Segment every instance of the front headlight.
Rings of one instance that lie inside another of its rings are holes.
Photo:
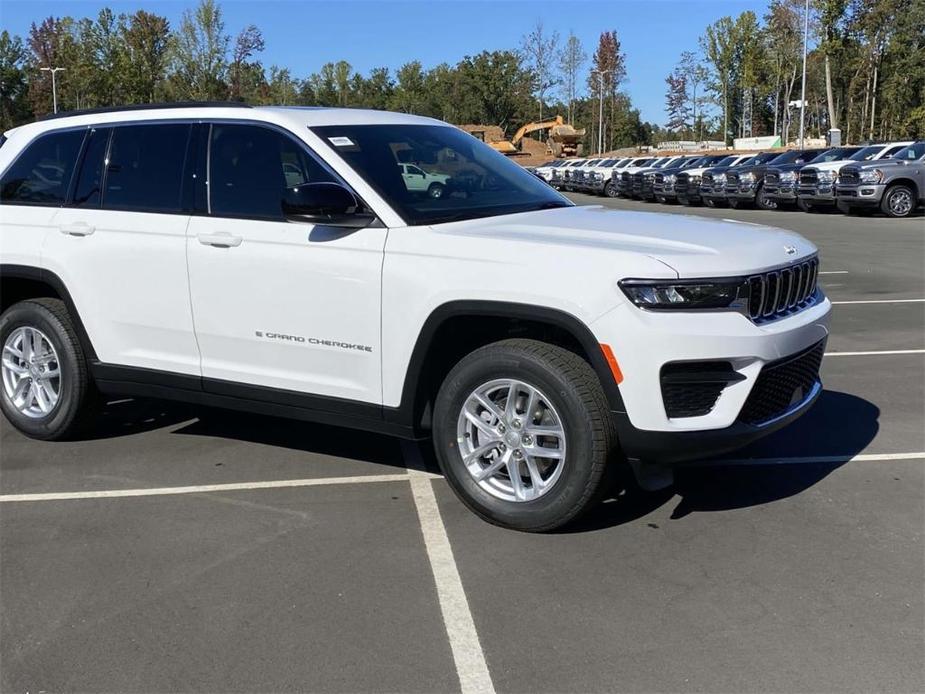
[[[714,182],[721,185],[725,184],[726,180],[726,174],[724,173],[720,173],[722,174],[718,174],[714,179]]]
[[[746,183],[752,183],[755,181],[755,177],[754,173],[750,172],[745,172],[740,177],[740,181]]]
[[[665,177],[664,181],[667,183],[675,183],[676,179],[677,178],[675,174],[670,174]]]
[[[691,175],[688,179],[690,185],[694,185],[695,186],[700,184],[701,180],[701,176],[697,175]]]
[[[879,183],[883,177],[883,171],[879,169],[860,171],[860,181],[864,183]]]
[[[644,174],[644,180],[648,182],[654,181],[655,175],[654,173],[646,173],[648,174]]]
[[[779,180],[782,182],[793,182],[796,178],[796,173],[792,171],[785,172],[781,172]]]
[[[820,183],[831,183],[835,180],[836,176],[835,171],[819,171],[817,174],[817,181]]]
[[[619,286],[629,299],[638,307],[651,310],[670,309],[717,309],[726,308],[741,309],[746,305],[748,293],[747,283],[741,277],[727,280],[720,279],[692,280],[651,280],[627,279],[619,282]]]

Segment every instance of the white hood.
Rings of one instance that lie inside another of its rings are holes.
[[[780,229],[731,220],[715,220],[692,215],[622,211],[600,206],[574,206],[563,208],[474,220],[442,226],[448,232],[482,236],[546,246],[565,246],[615,252],[630,262],[632,254],[641,254],[669,266],[682,278],[747,275],[802,259],[816,252],[816,247],[798,234]]]

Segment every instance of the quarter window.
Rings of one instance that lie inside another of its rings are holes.
[[[211,128],[209,189],[212,214],[222,216],[283,219],[281,202],[286,188],[312,182],[335,182],[334,177],[323,167],[295,140],[271,129],[252,125],[216,124]]]
[[[30,144],[6,172],[0,181],[0,200],[4,203],[39,205],[62,205],[65,201],[67,191],[81,145],[85,134],[85,129],[47,134]]]
[[[191,126],[187,124],[161,124],[155,125],[121,126],[113,131],[108,164],[106,168],[103,208],[110,209],[173,213],[182,211],[181,196],[185,158]]]

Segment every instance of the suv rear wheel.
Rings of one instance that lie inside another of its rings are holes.
[[[461,500],[485,520],[505,527],[534,532],[555,529],[572,520],[595,503],[605,488],[604,475],[609,453],[614,447],[616,439],[605,396],[595,373],[587,362],[567,350],[534,340],[512,339],[481,347],[463,358],[446,377],[436,400],[434,418],[434,445],[443,474]]]
[[[907,217],[912,214],[916,206],[916,200],[914,191],[908,185],[898,184],[889,188],[884,194],[881,203],[881,211],[888,216],[896,218]]]
[[[63,303],[58,299],[40,298],[20,302],[7,309],[0,318],[0,341],[2,345],[0,407],[7,418],[15,427],[30,437],[45,440],[57,440],[74,435],[88,423],[95,412],[96,392],[90,381],[87,362],[72,322]]]

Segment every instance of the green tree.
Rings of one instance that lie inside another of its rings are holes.
[[[717,102],[721,105],[723,122],[722,138],[728,144],[729,136],[730,108],[730,92],[735,88],[737,67],[736,63],[737,53],[735,42],[735,26],[733,21],[729,16],[721,18],[707,28],[705,34],[701,39],[701,46],[713,70],[711,89],[717,97]]]
[[[24,121],[27,117],[29,110],[27,100],[28,86],[26,77],[25,64],[27,54],[21,38],[10,35],[8,31],[4,30],[0,33],[0,130],[5,130]]]
[[[170,27],[167,18],[138,9],[125,23],[122,35],[127,56],[126,85],[127,103],[148,103],[156,101],[166,76],[169,54]]]
[[[419,61],[412,61],[401,66],[396,73],[397,83],[394,88],[391,101],[393,108],[406,113],[417,114],[421,113],[425,106],[425,74]]]
[[[201,100],[224,100],[228,93],[227,83],[229,37],[226,32],[221,7],[213,0],[201,0],[196,9],[184,11],[179,29],[174,38],[173,45],[174,70],[170,80],[173,93],[178,99]]]
[[[530,87],[530,73],[523,67],[519,56],[513,51],[484,51],[476,55],[464,57],[457,66],[458,81],[459,118],[461,122],[481,123],[499,126],[506,132],[515,129],[511,127],[526,121],[532,99]]]

